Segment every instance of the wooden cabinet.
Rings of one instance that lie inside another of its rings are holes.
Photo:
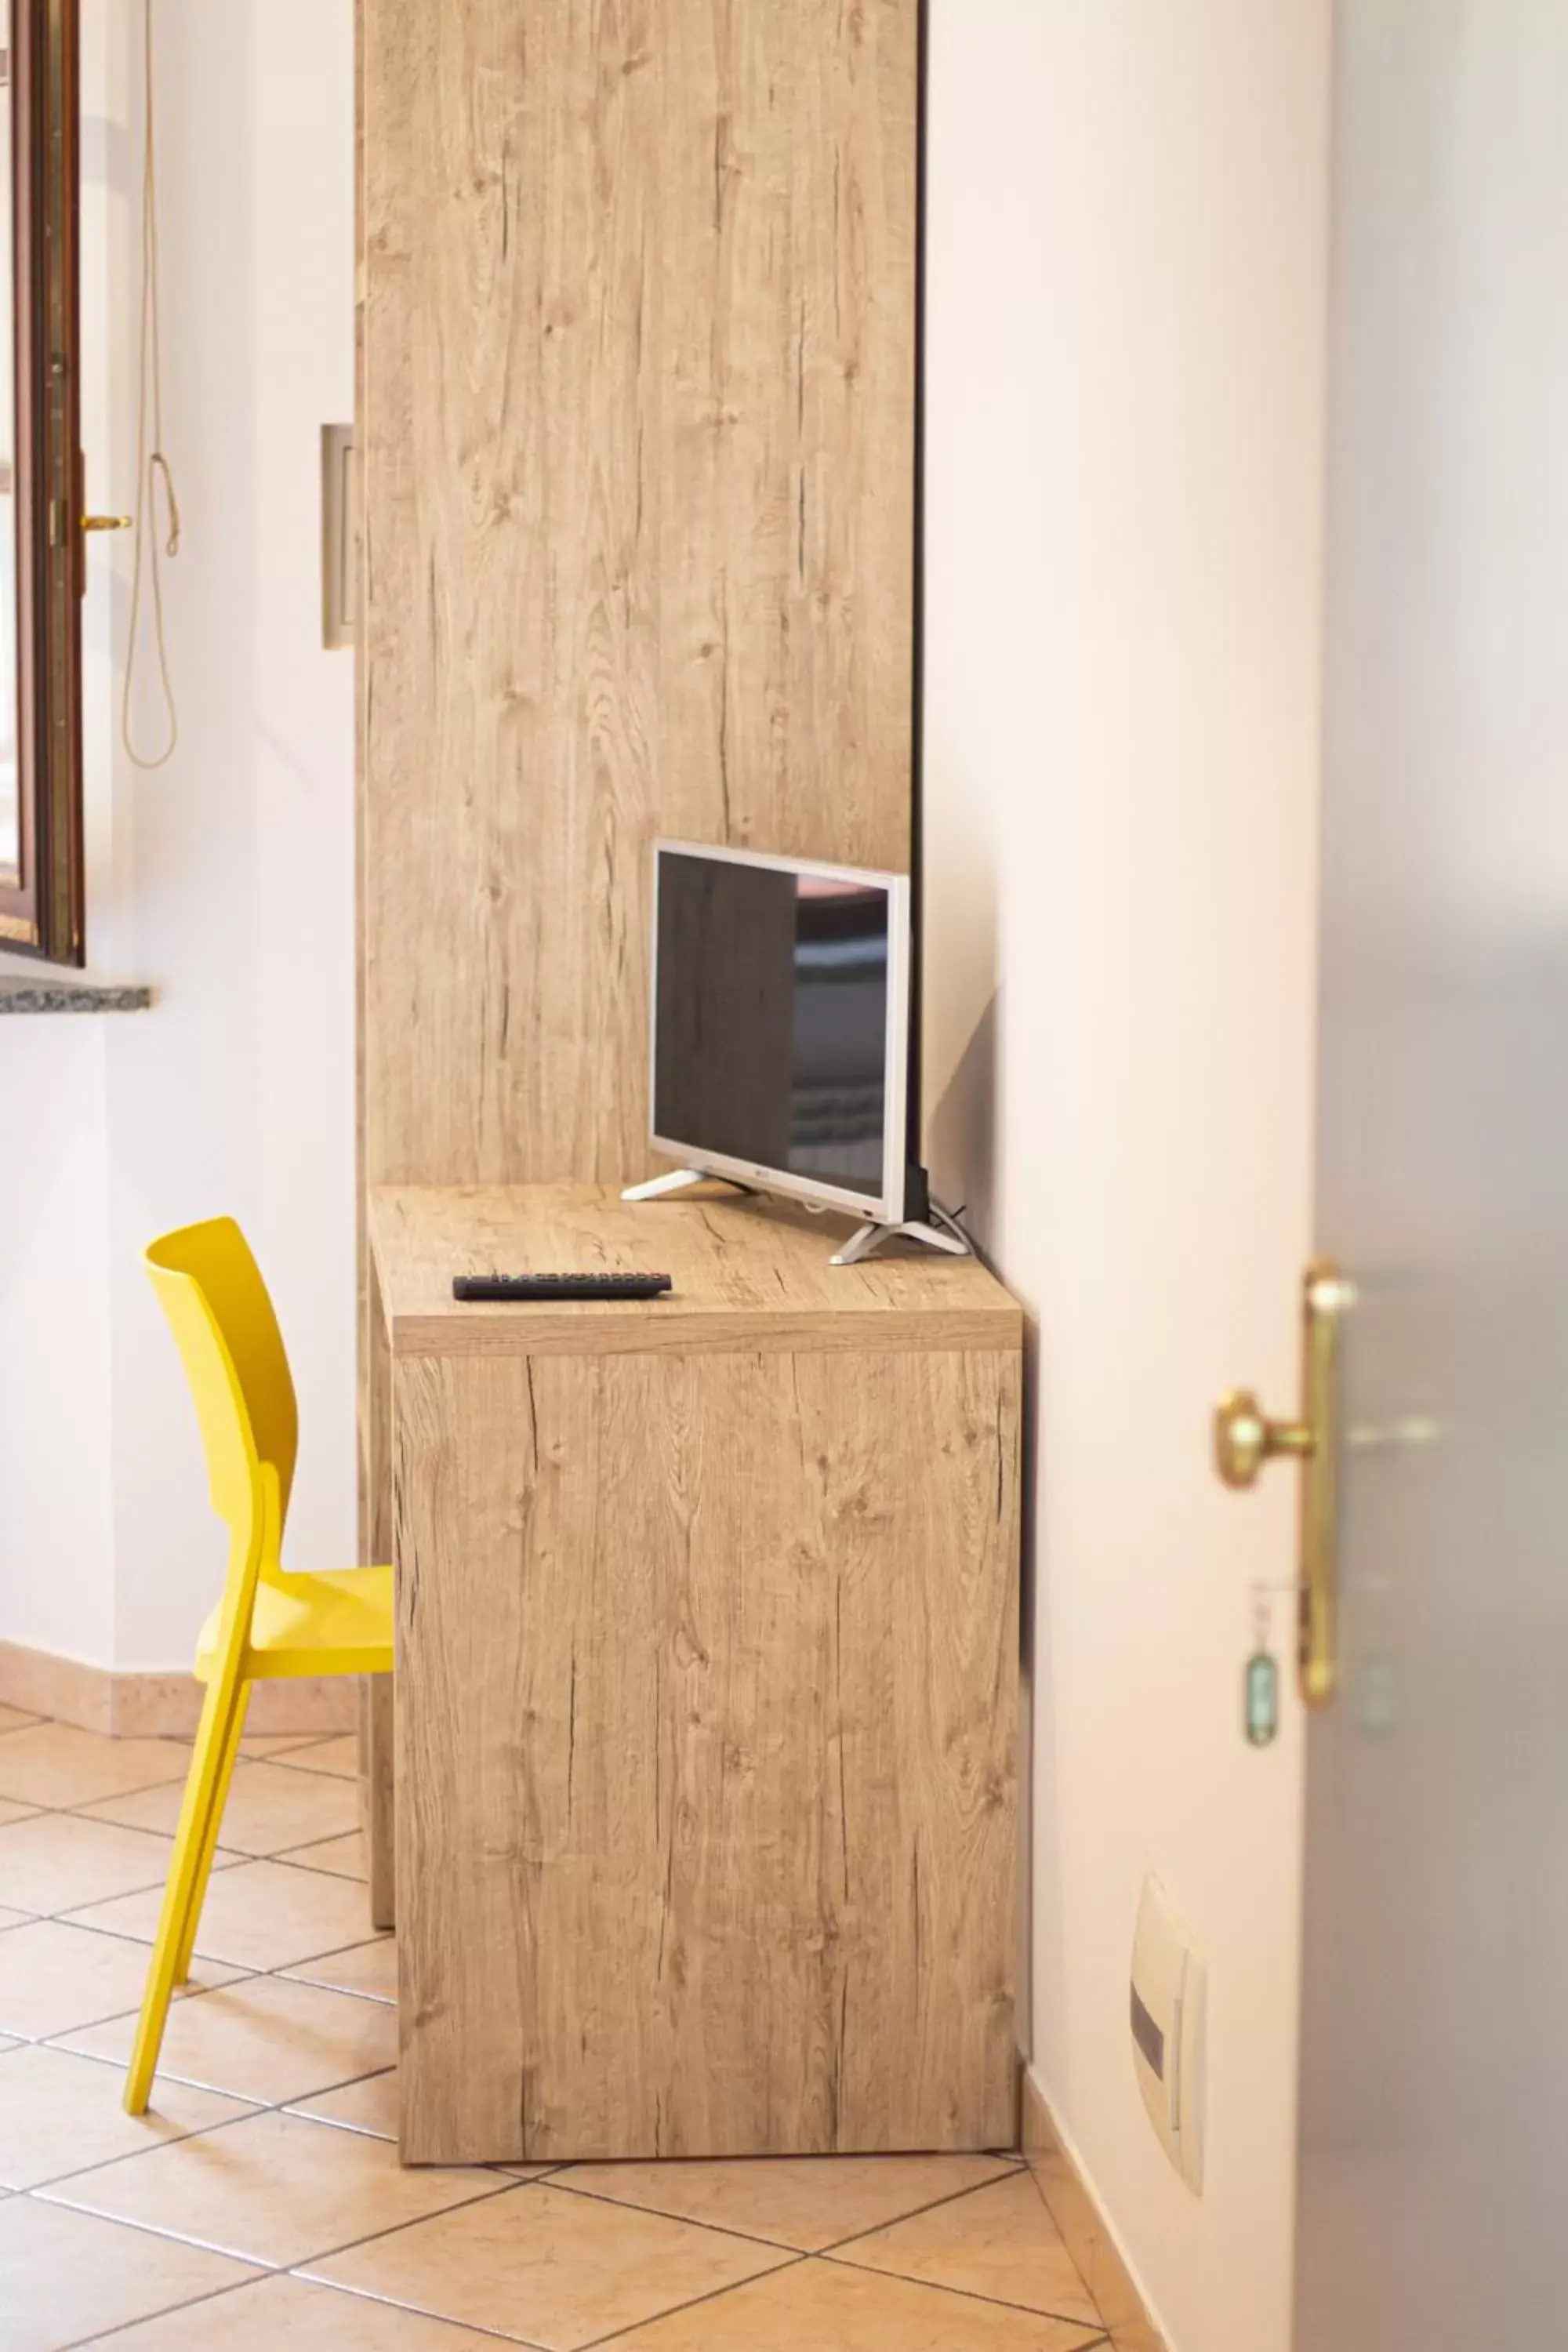
[[[914,625],[918,0],[659,0],[608,9],[573,0],[359,0],[363,320],[359,441],[363,478],[361,791],[363,1150],[369,1182],[630,1179],[647,1166],[647,1053],[652,842],[658,834],[901,870],[910,844]]]
[[[620,9],[562,0],[357,0],[357,441],[362,509],[357,742],[359,1160],[363,1183],[621,1180],[646,1172],[651,846],[661,834],[901,871],[910,856],[914,681],[919,0],[642,0]],[[384,1391],[377,1377],[378,1312],[361,1250],[362,1549],[379,1558]],[[392,1920],[385,1690],[365,1694],[372,1898],[377,1922]]]
[[[631,1209],[602,1191],[553,1188],[377,1192],[371,1228],[391,1368],[395,1545],[399,1573],[397,1815],[404,2156],[435,2162],[981,2147],[1014,2139],[1020,1314],[979,1265],[904,1260],[832,1269],[829,1226],[793,1211],[718,1197]],[[450,1276],[474,1267],[666,1266],[676,1291],[653,1304],[456,1307]]]

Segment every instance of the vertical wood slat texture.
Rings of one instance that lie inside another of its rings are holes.
[[[365,283],[362,405],[365,516],[363,1066],[365,1181],[620,1181],[646,1168],[649,846],[658,832],[899,868],[908,863],[910,758],[917,0],[362,0]]]
[[[369,1323],[362,1334],[363,1381],[360,1426],[365,1449],[361,1499],[363,1558],[382,1564],[394,1559],[392,1443],[392,1367],[388,1330],[382,1307],[378,1272],[365,1235],[362,1235],[364,1300]],[[395,1677],[384,1675],[362,1678],[359,1686],[359,1748],[361,1807],[371,1921],[380,1930],[395,1925]]]
[[[1012,1986],[1016,1821],[1018,1355],[1014,1351],[791,1354],[396,1359],[400,1644],[398,1878],[406,1894],[401,1925],[403,2153],[416,2161],[967,2147],[1011,2144],[1016,2119]]]
[[[355,1105],[358,1498],[359,1556],[366,1563],[384,1562],[391,1559],[390,1366],[367,1234],[365,1097],[367,776],[369,676],[362,632],[354,641],[355,760],[355,856],[354,877],[356,1094]],[[392,1676],[361,1678],[358,1699],[361,1809],[372,1923],[380,1929],[395,1926],[395,1700]],[[355,272],[354,352],[356,436],[353,462],[359,473],[359,510],[363,513],[363,421],[364,414],[365,92],[364,0],[355,0],[354,89]],[[361,568],[358,608],[365,609],[363,532],[355,558]]]

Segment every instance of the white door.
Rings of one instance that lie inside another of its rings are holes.
[[[1317,1239],[1354,1286],[1342,1335],[1339,1693],[1310,1732],[1297,2352],[1471,2352],[1568,2343],[1568,0],[1340,0],[1330,489],[1329,652]]]

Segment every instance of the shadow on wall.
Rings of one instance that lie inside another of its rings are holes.
[[[992,992],[957,1062],[945,1090],[928,1118],[926,1146],[933,1189],[945,1203],[964,1209],[966,1223],[987,1255],[995,1246],[994,1214],[997,1163],[999,992]]]

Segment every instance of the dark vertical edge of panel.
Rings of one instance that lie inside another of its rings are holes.
[[[913,497],[910,806],[909,858],[911,942],[906,1158],[915,1167],[923,1162],[923,994],[924,991],[923,738],[925,604],[925,510],[926,333],[930,0],[918,0],[917,61]],[[907,1214],[924,1215],[924,1206],[909,1202]]]
[[[34,735],[38,681],[30,658],[45,588],[33,551],[40,542],[38,488],[34,478],[38,433],[35,377],[43,329],[35,257],[40,244],[41,194],[37,178],[42,134],[36,100],[42,0],[20,0],[12,11],[5,104],[10,115],[12,236],[9,252],[4,256],[13,311],[14,410],[12,491],[16,552],[16,625],[13,643],[0,646],[0,659],[15,665],[16,693],[16,776],[19,857],[15,874],[0,877],[0,942],[8,951],[43,954],[47,893],[40,890],[39,762]]]
[[[14,229],[10,293],[15,328],[15,499],[17,635],[0,654],[16,664],[17,754],[22,856],[19,880],[0,885],[0,946],[51,962],[79,967],[85,961],[80,605],[85,582],[79,380],[79,85],[78,0],[18,0],[12,12],[9,102],[12,108]]]
[[[60,521],[58,539],[47,530],[48,576],[45,790],[48,816],[48,951],[53,961],[80,966],[86,961],[81,615],[86,588],[85,467],[81,445],[79,199],[80,181],[80,32],[78,0],[51,0],[47,57],[48,88],[46,159],[47,354],[50,395],[46,414],[50,495]]]

